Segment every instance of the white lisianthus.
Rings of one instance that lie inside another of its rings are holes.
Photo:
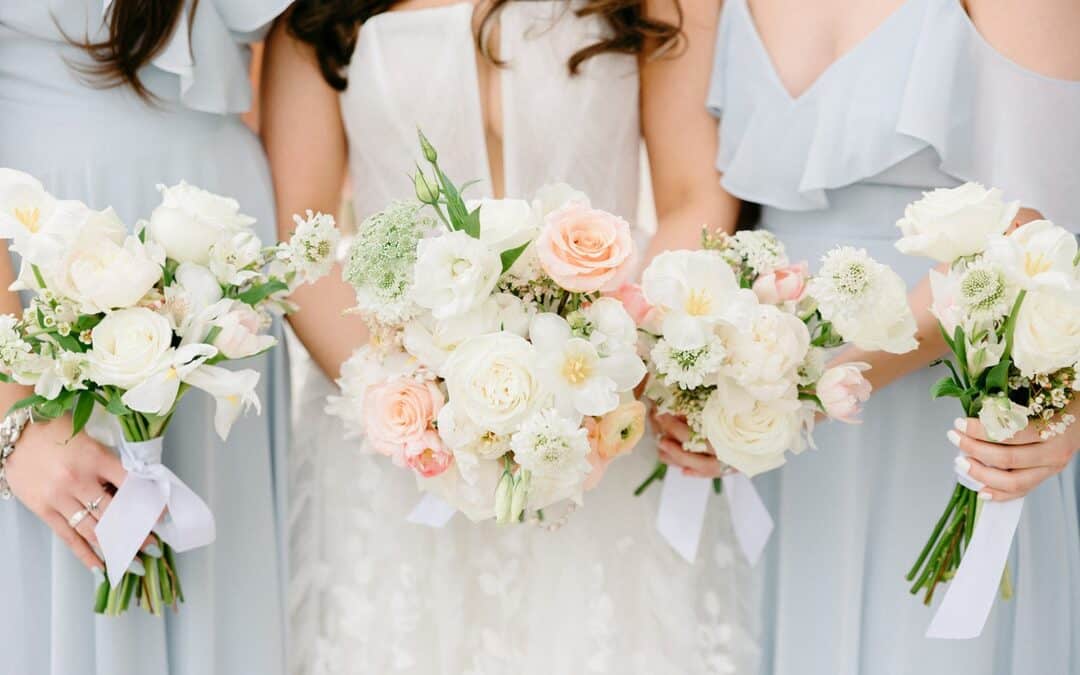
[[[636,324],[620,301],[609,297],[601,297],[582,310],[582,314],[587,323],[589,331],[588,338],[601,356],[607,356],[626,349],[634,350],[638,339]]]
[[[193,262],[205,265],[209,262],[211,246],[221,238],[249,228],[256,220],[239,212],[239,205],[236,200],[217,195],[182,181],[173,187],[157,186],[162,195],[162,203],[152,212],[148,228],[149,237],[163,246],[168,257],[179,262]]]
[[[446,232],[440,236],[423,239],[418,243],[414,282],[414,299],[417,304],[430,310],[437,319],[464,313],[476,307],[491,294],[501,273],[501,261],[499,254],[480,241],[461,231]]]
[[[786,451],[800,452],[804,446],[801,433],[807,418],[807,413],[794,387],[779,398],[759,400],[730,380],[723,379],[706,403],[702,415],[703,430],[719,460],[750,476],[774,469],[784,464]]]
[[[511,448],[514,453],[514,460],[522,469],[531,473],[530,504],[532,508],[541,508],[565,498],[571,498],[580,503],[583,481],[592,468],[587,459],[590,449],[587,431],[574,421],[561,416],[555,409],[545,409],[538,412],[524,422],[521,427],[511,438]]]
[[[655,257],[643,274],[642,290],[648,303],[664,313],[662,332],[666,340],[676,349],[685,350],[699,348],[708,342],[713,326],[720,321],[736,322],[740,313],[757,304],[756,296],[748,289],[740,289],[732,270],[717,252],[708,250],[678,250],[663,252]]]
[[[500,293],[490,297],[478,307],[468,312],[443,319],[437,319],[429,313],[425,313],[405,324],[403,334],[404,348],[437,374],[441,375],[443,365],[456,348],[465,341],[473,337],[502,330],[524,337],[528,334],[529,316],[521,300],[512,295]]]
[[[726,347],[728,372],[744,388],[757,398],[773,398],[783,394],[797,377],[797,370],[804,361],[810,344],[810,335],[805,323],[797,317],[772,305],[758,305],[748,321],[737,326],[721,326],[719,330]]]
[[[185,337],[189,326],[194,319],[199,316],[210,306],[222,299],[222,291],[221,286],[215,275],[206,267],[192,263],[180,263],[175,271],[173,284],[164,289],[165,302],[160,312],[168,318],[181,337]]]
[[[687,349],[679,349],[663,338],[656,342],[650,352],[650,357],[657,371],[665,385],[688,389],[715,383],[720,369],[724,364],[726,353],[723,342],[716,335],[711,335],[703,345]]]
[[[1078,243],[1075,235],[1046,220],[1036,220],[1027,223],[1006,236],[995,237],[987,248],[985,257],[1000,267],[1012,283],[1029,291],[1036,290],[1053,291],[1073,300],[1074,304],[1080,304],[1080,281],[1077,270]]]
[[[277,257],[296,273],[298,282],[308,282],[328,274],[334,263],[336,253],[340,240],[340,234],[332,215],[307,210],[305,219],[297,215],[292,216],[296,227],[289,241],[282,243],[279,247]]]
[[[446,362],[443,369],[450,402],[460,414],[477,427],[499,434],[509,433],[543,404],[546,394],[537,373],[537,353],[533,346],[522,337],[506,332],[497,332],[471,338],[457,348]]]
[[[632,347],[626,347],[606,357],[601,357],[591,342],[574,336],[567,321],[556,314],[542,313],[534,317],[530,331],[531,340],[537,351],[537,372],[548,392],[554,396],[556,410],[565,417],[579,419],[583,415],[600,416],[614,409],[619,403],[619,393],[632,390],[646,374],[645,366]]]
[[[162,278],[163,251],[153,243],[145,244],[132,234],[119,241],[103,236],[90,240],[83,236],[58,263],[43,270],[51,290],[73,301],[83,313],[92,314],[136,305]]]
[[[241,230],[233,233],[225,233],[210,246],[208,267],[218,280],[223,284],[240,286],[260,276],[260,271],[257,269],[262,260],[261,254],[262,243],[252,230]]]
[[[1009,228],[1019,209],[1019,202],[1004,203],[999,189],[988,190],[976,183],[967,183],[956,188],[935,190],[925,193],[922,198],[906,207],[904,217],[896,222],[903,235],[896,243],[896,248],[905,254],[926,256],[949,264],[958,258],[982,252],[992,236],[1002,234]]]
[[[1028,426],[1029,409],[1012,401],[1004,395],[983,398],[979,419],[990,440],[998,442],[1007,440]]]
[[[205,340],[210,332],[216,330],[216,335],[212,343],[222,355],[229,359],[242,359],[259,354],[276,345],[277,341],[274,337],[264,333],[270,322],[269,318],[261,314],[249,305],[234,299],[222,299],[204,310],[191,324],[191,329],[185,337],[185,343]]]
[[[226,439],[233,425],[240,415],[253,408],[257,414],[261,411],[261,406],[256,390],[260,377],[259,371],[247,369],[236,371],[203,364],[187,375],[185,381],[192,386],[207,392],[214,397],[216,403],[215,416],[215,429],[221,439]]]
[[[1015,365],[1025,377],[1033,377],[1040,374],[1050,374],[1062,368],[1077,365],[1080,361],[1080,309],[1058,293],[1043,291],[1029,291],[1021,302],[1014,331],[1012,358]]]
[[[88,353],[90,379],[101,385],[111,385],[126,389],[132,388],[145,381],[164,367],[171,359],[173,333],[169,321],[161,315],[147,308],[137,307],[118,310],[109,314],[92,330],[92,347]]]
[[[518,247],[534,239],[539,231],[540,221],[536,219],[533,210],[527,201],[516,199],[484,199],[467,202],[467,208],[471,209],[479,208],[480,228],[480,241],[498,254]]]
[[[867,350],[881,350],[893,353],[904,353],[917,347],[915,319],[908,305],[906,287],[903,281],[894,271],[870,258],[865,250],[848,247],[839,247],[824,255],[821,270],[808,284],[808,292],[816,302],[823,318],[831,322],[836,330],[845,340]]]

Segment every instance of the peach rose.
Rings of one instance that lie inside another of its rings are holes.
[[[853,362],[827,369],[817,383],[816,393],[823,406],[826,413],[832,419],[851,424],[858,423],[856,417],[860,411],[862,403],[869,399],[872,388],[861,372],[870,368],[867,363]]]
[[[407,465],[419,474],[427,478],[437,476],[447,470],[453,461],[453,455],[445,447],[437,432],[433,430],[425,431],[420,439],[409,443],[405,450],[405,461]]]
[[[545,272],[563,288],[576,292],[591,292],[616,289],[631,271],[634,249],[629,224],[624,220],[607,212],[572,203],[547,215],[542,231],[535,243],[538,258]]]
[[[752,289],[757,296],[761,303],[774,305],[789,301],[796,301],[801,298],[805,290],[808,277],[808,265],[804,262],[778,268],[768,274],[764,274],[758,277],[753,284]]]
[[[366,433],[377,451],[392,457],[399,462],[403,461],[406,448],[422,441],[445,402],[445,398],[440,389],[432,382],[423,382],[405,377],[400,377],[369,387],[364,400],[364,413]]]

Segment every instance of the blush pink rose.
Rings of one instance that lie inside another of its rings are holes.
[[[752,285],[752,289],[761,303],[774,305],[789,301],[798,301],[802,296],[806,287],[808,276],[808,265],[804,262],[799,263],[775,269],[770,273],[759,276]]]
[[[423,382],[405,377],[399,377],[370,387],[365,395],[364,404],[365,429],[368,437],[377,451],[392,457],[399,462],[403,461],[406,447],[422,441],[446,401],[440,389],[432,382]]]
[[[861,409],[861,404],[869,399],[872,388],[862,373],[870,367],[867,363],[853,362],[826,369],[816,386],[816,393],[824,408],[827,415],[832,419],[851,424],[860,423],[856,418]]]
[[[646,300],[640,285],[632,283],[625,283],[609,295],[615,299],[620,301],[637,326],[642,326],[656,309]]]
[[[448,469],[453,460],[453,455],[445,447],[437,432],[429,429],[419,440],[410,443],[405,450],[405,460],[407,465],[422,476],[429,478],[439,475]]]
[[[629,225],[625,220],[604,211],[573,203],[548,214],[543,228],[535,243],[538,259],[545,272],[564,289],[576,292],[591,292],[616,289],[631,271],[634,249]]]

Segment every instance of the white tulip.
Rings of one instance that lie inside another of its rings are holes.
[[[190,385],[207,392],[214,397],[216,404],[215,418],[214,422],[216,431],[222,440],[226,439],[233,425],[240,415],[253,408],[257,413],[261,412],[261,406],[256,390],[260,377],[260,372],[248,369],[235,371],[204,364],[187,374],[184,380]]]

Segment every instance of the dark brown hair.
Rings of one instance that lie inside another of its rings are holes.
[[[140,69],[151,61],[167,44],[178,24],[183,10],[184,0],[114,0],[107,18],[108,36],[100,42],[67,40],[87,51],[94,63],[72,66],[105,87],[130,86],[142,99],[154,98],[141,81],[138,74]],[[189,17],[189,31],[198,3],[194,0]]]
[[[301,0],[294,4],[287,17],[288,29],[296,38],[313,46],[324,78],[336,90],[344,90],[348,84],[344,72],[350,61],[361,24],[374,16],[391,10],[399,0]],[[582,63],[593,56],[608,52],[630,54],[653,55],[678,44],[682,37],[682,12],[677,0],[673,0],[679,14],[675,24],[650,18],[645,13],[645,0],[589,0],[573,13],[578,17],[601,16],[612,30],[610,35],[580,49],[570,57],[567,64],[570,73],[576,75]],[[477,47],[484,56],[496,64],[503,65],[491,51],[489,37],[491,22],[499,9],[512,0],[485,0],[475,35]]]

